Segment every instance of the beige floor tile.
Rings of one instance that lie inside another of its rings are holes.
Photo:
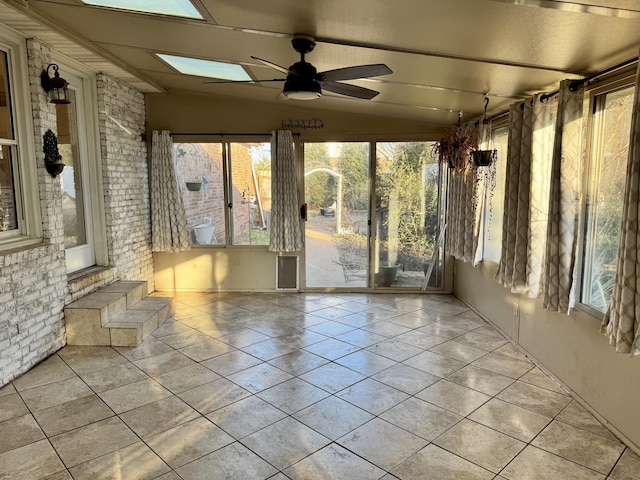
[[[81,379],[75,376],[67,379],[25,390],[20,393],[25,403],[32,412],[43,409],[94,394]]]
[[[9,395],[14,394],[17,392],[13,384],[9,383],[0,388],[0,398]]]
[[[380,418],[427,440],[432,441],[462,420],[461,416],[417,398],[412,397],[390,409],[383,413]]]
[[[612,441],[600,436],[554,420],[532,443],[532,445],[604,474],[608,474],[612,469],[625,448],[620,442]]]
[[[357,329],[340,335],[335,338],[341,341],[346,342],[361,348],[365,348],[377,343],[384,341],[388,338],[371,332],[369,332],[361,329]]]
[[[544,373],[543,371],[536,367],[534,368],[521,377],[519,380],[545,389],[553,391],[557,393],[566,394],[570,393],[564,389],[556,382]]]
[[[330,440],[292,418],[288,417],[248,436],[243,439],[242,443],[272,465],[281,470],[286,468],[329,444]]]
[[[286,413],[291,414],[321,400],[329,395],[327,392],[311,384],[297,378],[293,378],[282,383],[257,393],[258,397]]]
[[[293,375],[300,375],[328,363],[327,359],[303,350],[298,350],[293,352],[286,354],[269,361],[270,364]]]
[[[603,425],[590,413],[576,401],[572,400],[556,418],[566,424],[569,424],[587,431],[597,434],[614,441],[618,441],[617,437],[612,433]]]
[[[329,360],[336,360],[360,349],[360,347],[350,343],[333,338],[329,338],[305,347],[303,348],[307,351],[325,358]]]
[[[444,322],[440,321],[436,321],[418,329],[420,331],[438,337],[443,337],[448,339],[452,339],[464,334],[468,332],[468,329],[448,325]]]
[[[95,392],[99,393],[128,384],[148,378],[148,376],[134,365],[129,362],[106,368],[102,370],[92,372],[80,375],[84,382]]]
[[[636,480],[640,471],[640,457],[634,453],[627,447],[610,476],[610,480]]]
[[[288,415],[255,396],[250,396],[219,409],[207,415],[206,417],[238,440],[276,422],[284,418]]]
[[[417,394],[416,397],[460,415],[464,416],[468,415],[490,399],[491,397],[487,395],[457,384],[442,379],[440,382],[434,384]]]
[[[530,360],[514,346],[510,343],[506,343],[506,344],[495,350],[494,353],[498,354],[526,362],[530,362]],[[493,335],[497,337],[504,338],[491,327],[489,327],[492,332],[486,331],[481,331],[484,329],[479,329],[475,330],[484,334]]]
[[[152,334],[153,337],[160,340],[167,336],[179,333],[189,332],[195,330],[180,321],[174,320],[167,320],[155,330]],[[202,314],[202,312],[198,310],[198,314]]]
[[[200,363],[202,365],[223,376],[226,376],[249,367],[262,363],[262,360],[259,359],[239,350],[236,350],[213,358]]]
[[[251,395],[251,393],[226,379],[222,378],[178,394],[181,399],[198,411],[203,414],[209,413]]]
[[[381,419],[376,418],[351,432],[338,440],[337,443],[383,469],[388,471],[394,468],[427,445],[428,441]]]
[[[67,379],[72,378],[76,376],[73,370],[57,355],[54,355],[14,380],[13,385],[19,392],[57,382]]]
[[[151,480],[171,470],[145,443],[138,442],[76,466],[69,469],[75,480],[120,479]]]
[[[67,467],[73,466],[91,460],[139,441],[138,437],[118,418],[114,417],[79,428],[50,438],[51,443]]]
[[[0,423],[0,454],[35,442],[46,438],[40,427],[36,422],[32,415],[28,414],[23,416],[17,417]]]
[[[397,364],[370,377],[396,389],[412,395],[424,389],[440,380],[440,377],[416,369],[403,364]]]
[[[431,348],[429,351],[442,355],[467,363],[471,362],[487,354],[486,351],[451,339],[450,341],[443,343]]]
[[[495,398],[490,400],[471,414],[469,418],[474,421],[525,442],[529,442],[549,424],[552,419]]]
[[[516,381],[512,378],[470,365],[467,366],[447,376],[447,380],[467,387],[492,396],[497,394]]]
[[[114,413],[96,394],[91,395],[35,412],[34,416],[47,436],[52,436],[114,416]]]
[[[136,347],[114,347],[120,354],[131,361],[139,360],[151,356],[169,352],[173,350],[170,346],[158,340],[151,336],[145,340]]]
[[[220,378],[220,375],[199,364],[196,364],[162,374],[153,377],[156,381],[175,394],[179,393],[210,382]]]
[[[235,349],[231,346],[216,339],[208,337],[206,340],[180,349],[179,351],[188,357],[198,362],[200,362],[229,352]]]
[[[525,447],[525,443],[469,420],[464,419],[435,440],[434,443],[442,448],[497,474],[505,466]]]
[[[155,435],[176,426],[187,422],[199,417],[198,413],[177,397],[173,396],[125,412],[119,417],[139,436],[144,440],[151,436]]]
[[[8,480],[42,480],[55,473],[64,471],[65,469],[60,459],[48,441],[43,440],[0,454],[0,472],[2,472],[2,476]]]
[[[300,376],[300,378],[331,393],[336,393],[366,378],[366,376],[335,363],[329,363],[306,373]]]
[[[175,469],[234,442],[233,438],[218,427],[202,417],[200,417],[155,435],[147,439],[147,443],[171,468]]]
[[[395,339],[408,344],[425,349],[431,348],[435,346],[449,341],[449,337],[438,336],[418,330],[414,330],[395,337]]]
[[[374,418],[373,415],[349,403],[334,396],[330,396],[294,414],[293,417],[331,440],[335,440]]]
[[[446,376],[460,369],[466,365],[466,362],[462,362],[458,360],[428,351],[422,353],[410,358],[403,363],[417,369],[442,377]]]
[[[411,328],[406,327],[402,325],[397,324],[387,320],[383,320],[367,325],[361,329],[389,338],[395,337],[404,333],[410,332]]]
[[[392,338],[375,344],[368,347],[366,350],[397,362],[403,361],[424,351],[424,349],[400,341],[396,338]]]
[[[445,480],[449,479],[462,480],[493,480],[494,474],[466,460],[444,450],[435,445],[430,444],[413,456],[401,464],[392,471],[393,476],[388,478],[398,478],[404,480],[431,480],[440,479]]]
[[[18,393],[11,393],[9,394],[0,396],[0,422],[8,420],[12,418],[18,417],[28,413],[28,409]],[[10,385],[11,388],[14,388]]]
[[[332,321],[328,321],[314,325],[308,327],[308,329],[314,332],[330,337],[335,337],[342,334],[346,333],[355,329],[356,327],[343,323],[331,320]],[[340,320],[346,313],[342,311],[342,316],[338,317]]]
[[[228,376],[227,378],[236,384],[253,393],[259,392],[293,378],[292,375],[267,363],[254,366]]]
[[[471,331],[456,338],[456,341],[462,343],[490,352],[506,344],[507,340],[501,337],[497,338],[496,336],[483,334],[476,331]]]
[[[381,355],[364,350],[361,350],[345,356],[336,360],[336,363],[368,376],[373,375],[396,364],[397,362]]]
[[[47,476],[42,480],[73,480],[72,476],[71,476],[67,470],[64,470]]]
[[[98,394],[101,398],[115,413],[119,414],[161,399],[170,396],[171,393],[154,380],[150,378],[124,385]]]
[[[486,369],[512,378],[517,379],[526,373],[534,367],[532,363],[498,354],[495,351],[480,358],[473,363],[474,366]]]
[[[409,395],[384,384],[371,379],[366,379],[338,393],[337,396],[375,415],[379,415],[383,412],[409,398]]]
[[[176,473],[172,471],[155,478],[155,480],[181,480],[177,473]]]
[[[107,348],[93,354],[68,358],[64,361],[79,375],[97,371],[127,362],[127,359],[111,348]]]
[[[498,394],[497,398],[548,417],[554,417],[564,409],[571,402],[571,397],[557,393],[519,381],[517,381]]]
[[[271,339],[256,343],[246,347],[242,348],[242,351],[260,359],[264,361],[267,361],[293,351],[294,351],[298,348],[284,341],[277,339]]]
[[[269,336],[249,328],[243,328],[230,334],[218,337],[219,340],[236,348],[241,348],[269,339]]]
[[[381,469],[352,453],[337,445],[329,445],[285,470],[286,476],[294,480],[314,480],[337,479],[361,480],[378,479],[385,475],[385,471]]]
[[[196,364],[194,361],[178,351],[173,351],[149,357],[133,362],[135,365],[146,373],[153,376],[158,375]]]
[[[557,456],[532,446],[527,446],[512,462],[505,467],[501,474],[505,478],[509,480],[542,480],[551,479],[574,480],[604,480],[606,476],[599,473]]]
[[[261,480],[269,478],[276,474],[277,470],[241,444],[233,443],[177,469],[177,472],[183,480],[211,480],[213,471],[220,479],[231,480]]]

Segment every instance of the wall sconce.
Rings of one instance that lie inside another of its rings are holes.
[[[41,74],[41,82],[42,88],[50,95],[50,103],[57,104],[70,104],[68,89],[68,82],[59,75],[59,68],[57,64],[49,64],[45,70]],[[50,77],[49,72],[53,68],[54,76]]]

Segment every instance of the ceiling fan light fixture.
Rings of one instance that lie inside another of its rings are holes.
[[[295,100],[311,100],[319,98],[322,96],[322,92],[321,87],[318,81],[306,79],[299,77],[290,75],[286,81],[283,90],[283,94],[289,98]]]

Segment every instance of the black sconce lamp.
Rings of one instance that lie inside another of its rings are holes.
[[[41,74],[41,82],[42,88],[50,95],[50,103],[57,104],[70,104],[68,89],[68,82],[59,75],[59,68],[57,64],[49,64],[45,70]],[[50,77],[49,72],[53,68],[54,76]]]

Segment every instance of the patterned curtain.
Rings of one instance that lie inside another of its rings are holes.
[[[183,201],[178,188],[175,171],[173,155],[173,143],[169,131],[153,131],[151,163],[151,187],[150,191],[152,238],[152,251],[176,252],[191,249],[190,239]]]
[[[535,298],[540,294],[540,284],[545,248],[549,198],[550,176],[555,117],[555,102],[541,102],[539,95],[520,104],[512,105],[510,109],[508,154],[507,155],[507,183],[505,187],[504,216],[501,258],[497,274],[498,281],[516,293],[522,293]]]
[[[636,75],[635,96],[632,116],[631,133],[623,205],[623,209],[621,230],[613,292],[609,307],[602,324],[602,330],[609,338],[611,344],[615,346],[617,353],[628,353],[633,356],[640,355],[640,295],[638,281],[640,274],[640,259],[638,252],[640,245],[640,65]]]
[[[269,250],[276,252],[295,252],[303,249],[304,239],[301,221],[296,166],[294,150],[293,136],[290,131],[283,130],[272,133],[272,205],[270,239]]]
[[[567,313],[573,303],[572,292],[576,255],[582,171],[583,88],[573,93],[569,88],[570,81],[566,80],[561,83],[558,100],[558,106],[551,173],[549,212],[542,290],[543,308],[550,310]]]
[[[446,217],[446,223],[447,229],[445,247],[447,253],[465,262],[474,262],[478,243],[478,237],[476,233],[476,206],[475,199],[478,186],[476,180],[476,168],[466,168],[463,170],[449,169],[448,203]]]

